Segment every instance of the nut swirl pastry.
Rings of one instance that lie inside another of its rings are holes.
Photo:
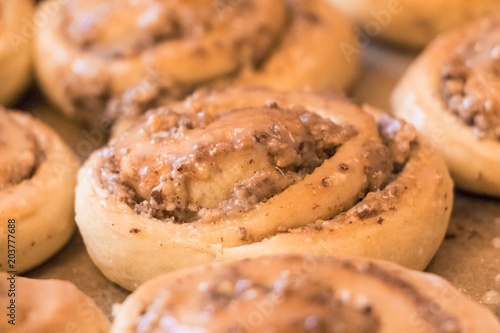
[[[500,180],[497,172],[500,165],[500,83],[500,75],[498,69],[500,65],[500,16],[494,16],[476,22],[463,28],[452,31],[437,38],[411,66],[400,81],[393,93],[392,100],[394,113],[414,124],[421,133],[428,137],[446,160],[457,186],[472,192],[500,197]]]
[[[58,251],[68,240],[74,230],[74,190],[79,162],[71,151],[53,130],[26,114],[0,109],[0,219],[1,223],[0,228],[0,271],[12,271],[23,272],[37,266]],[[13,248],[16,255],[9,256]]]
[[[230,89],[225,91],[198,92],[182,102],[151,110],[130,129],[91,155],[79,173],[76,194],[76,220],[91,258],[109,279],[129,289],[161,273],[216,260],[285,252],[316,253],[348,253],[388,259],[413,268],[423,269],[436,251],[444,235],[452,204],[452,184],[443,161],[423,146],[412,126],[386,116],[380,118],[378,125],[373,117],[342,97],[304,92],[289,94],[260,89]]]
[[[46,95],[66,114],[92,124],[113,121],[125,107],[115,108],[117,104],[142,111],[158,99],[177,99],[185,97],[195,87],[223,81],[242,81],[250,85],[264,85],[279,89],[294,89],[310,86],[316,88],[344,88],[350,85],[358,71],[359,57],[346,58],[337,45],[354,42],[354,29],[348,20],[326,0],[296,0],[284,1],[250,0],[246,1],[204,0],[195,1],[177,0],[117,1],[71,0],[62,4],[49,1],[39,9],[51,6],[57,8],[52,21],[45,27],[39,29],[35,45],[37,77]]]
[[[0,324],[0,331],[4,333],[27,333],[32,332],[43,333],[66,332],[103,333],[108,332],[110,324],[108,319],[91,298],[86,295],[70,282],[59,280],[38,280],[21,277],[0,272],[0,305],[3,311],[7,316],[3,315]]]
[[[434,0],[422,1],[402,0],[398,1],[390,0],[352,0],[348,1],[342,0],[330,0],[358,23],[364,38],[373,37],[379,38],[411,48],[422,48],[435,38],[438,34],[450,29],[455,28],[479,17],[500,11],[500,3],[496,0],[478,0],[474,1],[462,0]]]
[[[14,1],[6,0],[0,0],[0,83],[0,105],[7,105],[12,104],[19,95],[24,91],[30,80],[30,68],[31,58],[30,54],[31,36],[27,27],[31,24],[33,13],[33,1],[29,0],[18,0]]]
[[[255,258],[204,266],[160,276],[142,285],[116,309],[111,333],[188,332],[273,332],[398,333],[402,332],[411,333],[465,333],[500,332],[500,323],[488,309],[468,299],[445,280],[435,275],[408,270],[391,263],[363,258],[344,257],[297,256],[285,255]]]

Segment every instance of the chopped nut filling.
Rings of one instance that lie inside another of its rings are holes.
[[[482,25],[474,36],[466,38],[443,66],[441,76],[441,96],[448,110],[459,117],[464,123],[472,127],[477,138],[484,139],[500,140],[500,34],[498,30],[500,23],[497,18]]]
[[[341,126],[308,111],[284,110],[274,107],[242,109],[224,112],[212,118],[203,112],[179,114],[168,109],[158,109],[147,115],[139,125],[115,141],[101,152],[103,159],[102,183],[113,188],[111,192],[123,199],[139,213],[145,213],[160,219],[172,218],[177,222],[194,221],[213,214],[217,210],[225,214],[232,210],[243,212],[251,210],[256,205],[281,192],[312,172],[335,153],[336,149],[356,134],[355,130],[349,126]]]

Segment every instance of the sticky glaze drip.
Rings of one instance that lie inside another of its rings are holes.
[[[442,306],[432,299],[427,297],[413,285],[404,279],[398,276],[398,274],[392,273],[372,263],[360,265],[354,265],[348,261],[344,261],[343,268],[358,272],[380,281],[394,289],[396,294],[409,300],[414,306],[419,317],[423,319],[429,326],[433,328],[435,332],[450,333],[460,333],[464,331],[459,322],[455,317],[447,312]]]
[[[165,108],[153,111],[143,118],[143,122],[102,151],[103,163],[101,179],[105,187],[112,187],[111,192],[126,202],[139,214],[147,214],[159,219],[170,218],[177,222],[196,221],[231,212],[246,212],[302,179],[334,154],[337,148],[357,134],[351,126],[341,126],[305,110],[282,110],[276,104],[261,108],[249,108],[227,111],[212,117],[203,112],[181,114]]]
[[[443,65],[441,71],[441,96],[448,110],[459,117],[463,123],[471,127],[477,138],[485,139],[500,140],[500,35],[499,30],[500,22],[498,18],[494,18],[481,25],[474,35],[466,38]]]

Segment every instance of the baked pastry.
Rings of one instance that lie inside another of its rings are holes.
[[[93,300],[68,281],[56,280],[40,280],[21,277],[0,272],[0,304],[3,314],[0,324],[0,331],[4,333],[24,333],[32,332],[43,333],[66,332],[105,333],[109,330],[110,323],[108,319],[98,307]]]
[[[221,81],[242,81],[254,85],[264,85],[282,89],[296,89],[307,85],[316,88],[344,88],[350,85],[358,72],[359,56],[345,57],[338,44],[354,42],[354,29],[350,22],[326,0],[306,0],[278,1],[256,0],[242,2],[205,0],[201,1],[107,1],[71,0],[54,6],[50,0],[40,6],[39,12],[50,6],[57,9],[48,25],[38,30],[35,46],[37,78],[43,90],[52,102],[68,115],[94,125],[111,122],[128,108],[143,110],[157,99],[182,99],[197,86],[217,83]]]
[[[468,191],[500,197],[500,179],[497,174],[500,164],[500,89],[500,75],[497,69],[500,63],[500,54],[498,44],[500,40],[500,16],[495,16],[479,21],[460,29],[452,31],[437,38],[411,66],[398,84],[392,95],[393,113],[414,124],[420,132],[430,140],[435,148],[444,156],[457,186]]]
[[[205,266],[160,276],[144,284],[125,300],[116,310],[111,333],[132,333],[192,331],[207,332],[362,332],[411,333],[442,332],[465,333],[500,332],[500,322],[488,309],[468,299],[444,279],[432,274],[412,271],[387,262],[350,257],[325,257],[284,255],[256,258]]]
[[[70,238],[74,230],[74,190],[79,162],[71,151],[54,131],[39,121],[26,114],[0,109],[0,222],[0,254],[0,271],[15,271],[20,273],[37,266],[59,250]]]
[[[370,37],[381,38],[411,48],[421,48],[427,44],[440,33],[463,24],[476,18],[500,11],[500,3],[495,0],[479,0],[475,1],[459,0],[438,0],[418,1],[404,0],[400,1],[386,0],[375,1],[371,0],[330,0],[356,21],[359,27],[360,39],[359,47],[363,47]]]
[[[0,83],[0,105],[10,105],[24,91],[30,80],[30,71],[31,55],[30,48],[32,36],[30,28],[33,14],[33,0],[18,0],[14,1],[6,0],[0,0]]]
[[[447,227],[452,203],[452,184],[443,161],[423,146],[412,126],[384,115],[377,124],[373,117],[342,97],[308,92],[282,93],[261,89],[235,89],[223,91],[198,92],[184,101],[150,111],[131,128],[91,155],[79,172],[76,194],[76,220],[91,258],[109,279],[130,290],[147,280],[164,272],[217,260],[287,252],[314,253],[346,253],[388,259],[413,268],[423,269],[436,251]]]

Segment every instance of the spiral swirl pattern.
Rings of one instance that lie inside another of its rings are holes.
[[[69,239],[74,229],[74,199],[73,188],[76,182],[76,172],[80,165],[73,153],[52,130],[28,115],[17,112],[0,109],[0,218],[4,221],[16,221],[8,224],[15,226],[10,228],[6,222],[0,228],[1,243],[0,250],[8,254],[8,240],[15,240],[16,259],[10,261],[7,255],[0,258],[0,271],[14,270],[23,272],[41,263],[60,249]]]
[[[340,97],[309,93],[287,94],[258,89],[248,90],[233,89],[222,92],[198,92],[183,102],[151,110],[132,128],[92,155],[81,172],[77,193],[77,222],[93,259],[116,255],[99,245],[103,237],[126,243],[128,239],[137,249],[150,243],[173,253],[153,270],[170,270],[219,258],[257,255],[261,253],[295,251],[343,252],[385,257],[412,267],[423,268],[430,259],[441,240],[448,221],[452,199],[451,182],[442,161],[422,147],[412,126],[383,115],[378,122],[369,114]],[[381,247],[376,244],[387,228],[394,228],[394,238]],[[402,242],[398,237],[407,232],[404,249],[392,247],[391,241]],[[417,242],[420,254],[415,256],[410,253]],[[123,283],[129,288],[133,288],[129,281]],[[104,273],[113,275],[110,267]],[[414,200],[422,200],[417,208]],[[119,218],[113,215],[127,212]],[[172,255],[179,250],[179,257]]]

